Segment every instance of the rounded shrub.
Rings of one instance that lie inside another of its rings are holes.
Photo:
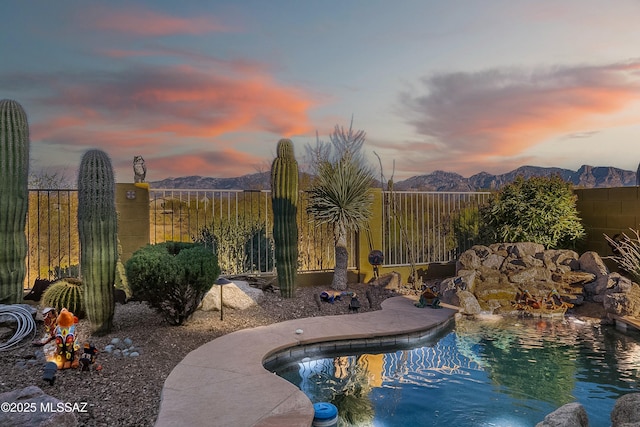
[[[543,245],[548,249],[573,247],[578,240],[584,236],[584,228],[578,215],[576,204],[577,197],[573,192],[571,184],[557,176],[524,178],[520,176],[502,188],[490,198],[489,203],[480,210],[482,239],[484,243],[507,242],[535,242]]]
[[[84,317],[85,313],[83,298],[83,291],[82,280],[75,278],[64,278],[52,283],[43,294],[40,303],[44,307],[54,307],[59,313],[64,307],[75,315],[80,318]]]
[[[127,279],[134,299],[146,301],[161,314],[168,323],[174,325],[180,325],[193,314],[201,302],[205,294],[209,291],[220,272],[217,258],[211,249],[197,243],[173,242],[167,242],[153,245],[148,245],[135,252],[125,265]]]

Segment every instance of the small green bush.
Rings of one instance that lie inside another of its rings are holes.
[[[44,307],[54,307],[59,313],[64,307],[75,315],[80,318],[84,317],[85,313],[83,298],[83,293],[82,280],[75,278],[64,278],[52,283],[43,294],[40,303]]]
[[[485,243],[506,242],[533,242],[543,244],[547,249],[560,248],[571,248],[585,234],[576,207],[576,197],[570,184],[558,176],[546,177],[533,177],[526,179],[520,176],[490,197],[489,203],[480,210],[482,239]]]
[[[216,257],[211,250],[198,243],[167,242],[159,244],[148,245],[135,252],[125,265],[126,274],[134,299],[147,301],[154,308],[172,325],[181,325],[196,310],[205,294],[209,291],[220,272],[219,266]]]

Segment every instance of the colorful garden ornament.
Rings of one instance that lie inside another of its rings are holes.
[[[76,327],[79,319],[65,308],[63,308],[57,318],[57,325],[55,329],[55,346],[54,359],[59,369],[77,368],[79,364],[77,352],[79,348],[77,342]]]

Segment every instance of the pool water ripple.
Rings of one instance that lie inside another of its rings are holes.
[[[584,405],[592,427],[609,427],[609,414],[617,398],[624,394],[637,391],[640,374],[640,354],[639,335],[631,333],[624,334],[613,328],[565,319],[550,320],[506,318],[489,322],[466,320],[458,321],[453,330],[444,332],[441,336],[411,348],[374,353],[333,354],[289,362],[269,368],[299,387],[314,402],[327,401],[335,403],[344,422],[365,426],[403,426],[410,425],[433,426],[532,426],[563,404],[576,401]]]

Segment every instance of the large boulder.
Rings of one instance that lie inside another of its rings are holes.
[[[615,288],[607,290],[603,297],[602,303],[606,312],[612,314],[619,316],[623,316],[640,317],[640,288],[637,284],[633,283],[631,287],[625,292],[615,292]]]
[[[610,273],[608,269],[601,258],[597,253],[592,251],[589,251],[582,254],[579,259],[580,270],[592,273],[596,275],[596,277],[604,276]]]
[[[373,279],[369,283],[371,285],[390,290],[396,290],[400,288],[402,284],[401,274],[395,271],[391,272],[377,278]]]
[[[0,402],[19,405],[23,408],[29,408],[29,410],[15,411],[0,411],[0,426],[7,427],[22,427],[26,426],[39,427],[73,427],[78,425],[75,415],[71,412],[64,411],[58,412],[55,410],[58,404],[63,404],[60,400],[46,394],[38,386],[28,386],[28,387],[7,392],[0,394]],[[42,408],[52,408],[48,411],[41,411]],[[33,407],[34,411],[30,411]]]
[[[222,292],[223,304],[226,307],[241,310],[260,304],[264,299],[264,294],[262,290],[252,287],[245,281],[238,280],[226,285],[214,285],[210,291],[205,296],[201,304],[200,309],[204,311],[220,311],[220,288],[225,287]]]
[[[471,292],[463,290],[459,290],[451,297],[451,304],[461,308],[459,313],[469,315],[475,315],[480,314],[482,310],[475,296]]]
[[[588,417],[584,408],[580,403],[573,403],[565,404],[553,412],[547,415],[542,422],[536,424],[536,427],[589,427]]]
[[[640,426],[640,393],[629,393],[617,399],[610,416],[612,422],[611,427],[635,427]]]

